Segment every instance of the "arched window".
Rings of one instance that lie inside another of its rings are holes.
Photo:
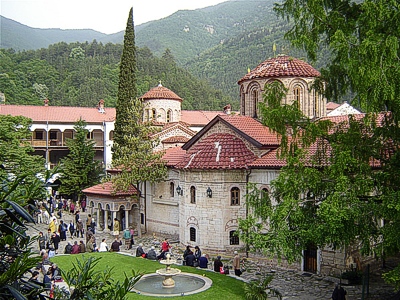
[[[266,204],[270,202],[268,195],[269,195],[269,190],[266,188],[262,188],[261,191],[261,200],[263,204]]]
[[[258,112],[257,114],[258,108],[258,90],[254,89],[253,91],[252,89],[251,95],[253,103],[253,117],[256,118],[258,117]]]
[[[196,188],[193,186],[191,186],[190,189],[190,202],[194,204],[195,202],[196,204]]]
[[[297,104],[298,109],[302,110],[302,89],[299,85],[295,86],[293,91],[294,97],[294,101],[298,103]]]
[[[236,231],[234,230],[229,232],[230,245],[239,245],[239,238],[236,234]]]
[[[154,107],[152,110],[152,120],[157,120],[156,110]]]
[[[170,182],[170,197],[174,197],[175,187],[174,188],[174,183],[172,182]]]
[[[314,117],[318,117],[319,115],[319,98],[318,93],[316,90],[314,93]]]
[[[238,187],[233,187],[231,190],[231,205],[240,205],[240,191]]]
[[[113,140],[114,136],[114,131],[110,131],[109,136],[109,140]]]
[[[196,242],[196,229],[194,227],[190,227],[190,233],[189,231],[190,235],[190,241],[192,242]]]
[[[241,94],[241,115],[246,115],[246,110],[245,95],[242,89]]]
[[[172,115],[172,111],[170,110],[168,110],[166,116],[166,121],[167,123],[171,122]]]

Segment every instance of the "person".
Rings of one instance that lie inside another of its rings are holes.
[[[54,232],[51,239],[52,244],[54,245],[55,253],[58,254],[57,252],[59,247],[60,240],[60,236],[55,232]]]
[[[75,205],[73,201],[71,201],[69,207],[70,213],[73,214],[74,214],[75,209]]]
[[[48,252],[48,258],[56,257],[55,256],[56,252],[53,246],[51,246]]]
[[[157,256],[157,260],[164,259],[165,259],[165,256],[166,252],[169,252],[171,248],[170,244],[169,246],[168,238],[165,238],[161,245],[161,253]]]
[[[91,228],[92,222],[92,218],[91,214],[88,214],[86,222],[86,228],[88,231],[90,226]]]
[[[130,246],[129,249],[133,249],[132,248],[134,244],[134,230],[131,226],[130,228],[130,232],[131,236]]]
[[[130,229],[126,228],[123,232],[123,238],[125,242],[125,248],[126,250],[130,249],[131,239],[131,234]]]
[[[74,241],[74,245],[72,247],[71,254],[79,254],[79,251],[80,249],[77,241]]]
[[[65,245],[64,254],[71,254],[72,250],[72,246],[70,242],[68,242],[66,246]]]
[[[55,219],[53,218],[51,218],[48,228],[52,234],[53,233],[56,232],[56,228]]]
[[[52,277],[52,271],[50,267],[44,276],[43,281],[43,282],[45,290],[49,291],[51,289],[52,285],[53,278]]]
[[[43,232],[39,232],[39,236],[38,240],[39,246],[39,251],[42,251],[40,250],[46,249],[46,238],[43,234]]]
[[[346,299],[346,295],[347,293],[341,285],[342,284],[337,284],[332,294],[332,299],[335,300],[344,300]]]
[[[91,226],[90,226],[93,233],[94,234],[95,234],[96,228],[96,222],[94,217],[92,217],[92,219]]]
[[[208,259],[206,255],[207,254],[203,254],[199,259],[198,262],[199,260],[199,267],[202,268],[207,268],[208,266]]]
[[[137,248],[136,251],[136,257],[144,257],[142,256],[146,254],[145,253],[142,247],[144,246],[142,245],[144,244],[140,243]]]
[[[93,237],[91,237],[88,241],[86,245],[86,252],[93,252],[95,251],[94,246],[93,240],[94,241]]]
[[[84,253],[86,252],[86,248],[84,243],[82,239],[79,244],[79,253]]]
[[[120,224],[117,218],[114,218],[113,231],[113,233],[114,237],[118,237],[119,235],[120,228]]]
[[[80,218],[80,212],[78,209],[75,214],[75,223],[77,223]]]
[[[103,238],[101,243],[100,244],[99,248],[99,252],[107,252],[109,251],[108,246],[106,242],[106,240],[107,239]]]
[[[240,259],[239,255],[237,251],[234,251],[234,255],[235,255],[233,259],[233,266],[235,274],[235,275],[240,277],[242,273],[240,269]]]
[[[197,261],[197,263],[202,255],[201,251],[199,247],[200,246],[195,246],[195,251],[194,255],[195,257],[195,261]]]
[[[115,252],[119,252],[120,250],[120,246],[122,245],[122,241],[120,241],[118,236],[117,236],[114,241],[111,245],[111,251]]]
[[[51,242],[52,234],[51,229],[48,229],[46,236],[45,234],[46,242],[46,249],[49,249],[52,241]]]
[[[71,238],[73,238],[75,230],[75,227],[73,221],[71,220],[68,227],[69,233],[70,231]]]
[[[157,256],[157,255],[155,251],[155,247],[153,246],[150,247],[152,248],[148,251],[147,255],[147,259],[152,260],[156,260]]]
[[[60,220],[60,225],[59,223],[58,231],[60,234],[60,240],[62,241],[66,241],[66,234],[68,229],[66,224],[62,221],[64,220]]]
[[[221,272],[221,268],[223,268],[223,264],[221,260],[221,256],[217,256],[217,258],[214,262],[214,270],[215,272],[219,272],[219,273]]]
[[[84,231],[83,224],[81,219],[78,219],[77,223],[76,224],[76,237],[79,237],[80,234],[82,239],[83,237]]]
[[[61,272],[57,265],[54,262],[49,270],[51,270],[52,274],[52,278],[55,280],[60,280],[61,278]]]
[[[193,268],[195,260],[195,256],[194,256],[193,252],[189,254],[186,257],[186,265],[188,266],[192,266]]]
[[[186,259],[187,255],[192,254],[193,254],[192,250],[191,250],[189,245],[187,246],[186,247],[186,248],[183,254],[183,264],[186,265]]]

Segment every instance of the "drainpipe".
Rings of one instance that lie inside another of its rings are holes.
[[[248,193],[248,188],[249,178],[251,174],[251,169],[247,171],[246,178],[246,197]],[[250,257],[249,256],[249,246],[247,242],[246,243],[246,258]],[[249,210],[247,202],[246,203],[246,219],[247,219],[249,214]],[[248,238],[249,231],[248,233],[248,229],[246,233],[246,234]]]
[[[48,119],[46,122],[46,169],[50,170],[50,166],[49,149],[49,135],[48,137],[49,132],[49,128]]]
[[[107,168],[106,154],[107,152],[107,139],[106,124],[104,120],[103,123],[103,158],[105,169]]]

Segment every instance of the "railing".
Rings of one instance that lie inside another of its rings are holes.
[[[49,140],[49,142],[48,146],[51,147],[65,147],[67,146],[65,142],[66,141],[62,142],[61,140]],[[34,147],[46,147],[46,140],[34,140],[32,141],[26,141]],[[95,140],[95,147],[102,147],[104,146],[104,142],[101,140]]]

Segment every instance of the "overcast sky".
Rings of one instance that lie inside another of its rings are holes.
[[[133,7],[134,20],[134,24],[137,25],[153,20],[161,19],[170,15],[178,10],[187,9],[196,9],[214,5],[229,0],[112,0],[8,0],[0,0],[0,15],[34,28],[88,29],[93,29],[103,33],[109,34],[121,31],[125,29],[130,7]]]

